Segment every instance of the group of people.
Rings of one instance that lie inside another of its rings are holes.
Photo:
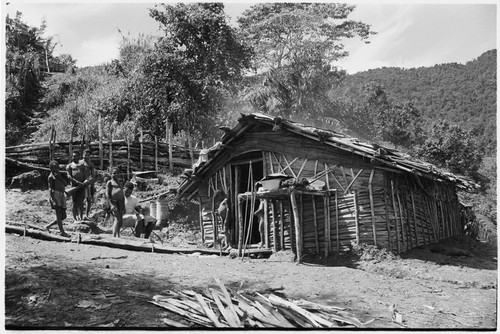
[[[55,210],[56,219],[44,227],[48,232],[52,226],[57,225],[62,236],[68,236],[63,227],[63,221],[67,218],[66,193],[70,192],[73,204],[72,213],[75,221],[88,220],[95,193],[96,171],[94,166],[90,160],[92,151],[86,149],[83,154],[83,159],[80,159],[80,151],[73,151],[71,163],[66,168],[68,178],[72,188],[66,190],[68,183],[65,178],[61,175],[58,162],[54,160],[48,164],[51,172],[48,177],[49,197],[51,208]],[[121,229],[125,227],[134,227],[134,236],[139,237],[143,234],[145,238],[149,238],[156,223],[156,219],[150,216],[148,207],[142,208],[138,200],[132,193],[134,189],[134,183],[127,181],[124,185],[121,180],[119,169],[115,167],[111,171],[111,178],[106,184],[106,196],[107,202],[106,207],[108,214],[113,216],[113,237],[120,237]]]
[[[96,173],[94,165],[90,160],[91,154],[90,150],[86,149],[83,154],[82,160],[79,151],[73,151],[71,161],[66,168],[68,178],[72,187],[71,194],[73,203],[72,212],[74,220],[81,220],[88,219],[93,201],[95,190]],[[59,163],[54,160],[49,163],[49,167],[51,172],[48,178],[48,184],[50,196],[49,200],[52,208],[56,211],[56,220],[44,227],[48,232],[53,225],[58,225],[62,236],[69,236],[65,233],[62,221],[67,218],[66,211],[66,187],[68,183],[62,176],[59,169]]]
[[[121,229],[125,227],[134,227],[134,235],[139,238],[142,233],[145,238],[149,238],[152,231],[156,224],[156,219],[149,215],[149,208],[147,207],[142,208],[137,198],[132,193],[134,189],[134,184],[128,180],[123,186],[119,176],[119,169],[115,167],[111,172],[111,179],[106,184],[106,194],[109,205],[109,213],[114,216],[113,233],[113,237],[120,237]]]

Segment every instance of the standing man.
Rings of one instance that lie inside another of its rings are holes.
[[[85,179],[83,166],[80,162],[80,151],[75,150],[72,155],[72,159],[71,163],[66,166],[67,174],[70,181],[72,187],[81,187],[73,192],[71,196],[72,196],[73,205],[72,209],[73,217],[75,220],[82,220],[84,212],[85,188]]]
[[[83,167],[84,180],[90,183],[84,188],[85,192],[86,206],[86,218],[88,218],[90,214],[91,206],[94,200],[95,188],[94,184],[96,183],[95,167],[91,161],[90,162],[91,152],[89,149],[85,149],[83,155],[83,159],[79,162]]]

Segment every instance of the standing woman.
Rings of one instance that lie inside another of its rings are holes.
[[[106,184],[106,192],[107,198],[110,204],[111,211],[115,217],[114,221],[113,230],[113,237],[120,237],[120,230],[122,226],[123,222],[123,215],[125,212],[125,207],[123,186],[119,178],[119,174],[120,170],[116,167],[114,167],[111,172],[111,179]]]

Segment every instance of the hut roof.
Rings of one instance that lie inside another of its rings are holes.
[[[412,157],[405,153],[373,143],[364,142],[352,137],[333,131],[305,125],[295,122],[258,113],[243,114],[234,129],[226,129],[225,133],[220,142],[216,143],[213,147],[201,152],[207,159],[200,158],[193,166],[191,173],[180,186],[178,195],[191,194],[196,190],[199,183],[215,158],[223,154],[227,149],[228,144],[245,134],[257,125],[262,124],[274,127],[278,122],[281,129],[309,139],[314,140],[326,145],[371,159],[372,164],[395,171],[402,171],[438,181],[444,181],[454,183],[457,188],[470,191],[478,188],[477,184],[465,177],[456,175],[434,165]]]

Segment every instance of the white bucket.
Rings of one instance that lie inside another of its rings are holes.
[[[166,223],[168,222],[169,214],[168,202],[166,198],[158,198],[156,202],[156,217],[157,221],[159,224]]]

